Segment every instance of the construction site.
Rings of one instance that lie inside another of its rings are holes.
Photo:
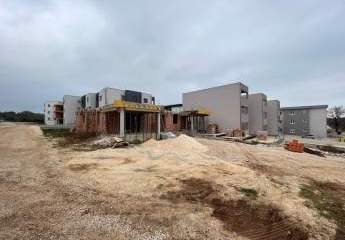
[[[290,149],[286,144],[246,143],[211,137],[191,137],[181,133],[176,137],[158,141],[153,138],[140,144],[122,144],[114,145],[112,139],[119,139],[113,135],[80,135],[76,133],[41,130],[38,125],[2,122],[0,126],[0,207],[0,239],[7,239],[263,239],[338,239],[345,239],[345,173],[345,154],[319,150],[322,154],[300,152],[301,145],[291,143]],[[110,113],[102,117],[106,119],[116,118],[116,114]],[[150,118],[142,114],[141,118]]]

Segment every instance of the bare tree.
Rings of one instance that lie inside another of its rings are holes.
[[[340,128],[341,118],[344,117],[345,113],[345,109],[342,105],[340,106],[335,106],[331,108],[328,109],[328,117],[331,118],[336,132],[339,134],[341,133]]]

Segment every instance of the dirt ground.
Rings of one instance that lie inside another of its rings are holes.
[[[77,151],[70,147],[55,147],[52,140],[44,137],[38,126],[25,124],[0,123],[0,239],[162,239],[339,239],[345,239],[345,159],[329,156],[324,158],[313,155],[288,152],[281,147],[256,146],[205,139],[195,139],[182,135],[176,139],[160,141],[151,140],[143,144],[119,149],[104,149],[93,151]]]

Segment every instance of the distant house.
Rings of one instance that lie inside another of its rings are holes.
[[[313,135],[320,138],[327,137],[327,111],[328,105],[316,105],[312,106],[307,106],[285,107],[280,109],[281,114],[282,124],[284,134],[299,135],[297,136]]]

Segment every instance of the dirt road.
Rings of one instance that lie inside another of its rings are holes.
[[[150,142],[126,149],[106,149],[89,152],[80,152],[67,148],[52,147],[52,142],[43,137],[39,127],[32,125],[1,123],[0,128],[0,239],[341,239],[343,222],[339,221],[339,214],[332,218],[320,216],[315,207],[306,204],[306,200],[300,196],[301,185],[307,190],[305,196],[310,196],[308,185],[312,181],[327,182],[326,186],[315,183],[314,187],[324,186],[337,192],[335,200],[344,197],[342,190],[345,183],[345,160],[336,158],[322,159],[316,156],[304,154],[290,153],[280,148],[270,148],[206,140],[195,140],[184,136],[172,141]]]
[[[145,239],[145,233],[135,230],[135,224],[130,224],[130,218],[123,217],[127,213],[121,213],[118,207],[123,205],[123,201],[130,201],[130,197],[124,195],[124,198],[101,192],[82,183],[77,184],[69,179],[65,172],[64,164],[67,160],[61,151],[50,147],[49,143],[43,137],[38,127],[20,124],[1,124],[0,130],[0,239],[132,239]],[[142,223],[143,231],[147,231]],[[156,233],[158,240],[160,233]]]

